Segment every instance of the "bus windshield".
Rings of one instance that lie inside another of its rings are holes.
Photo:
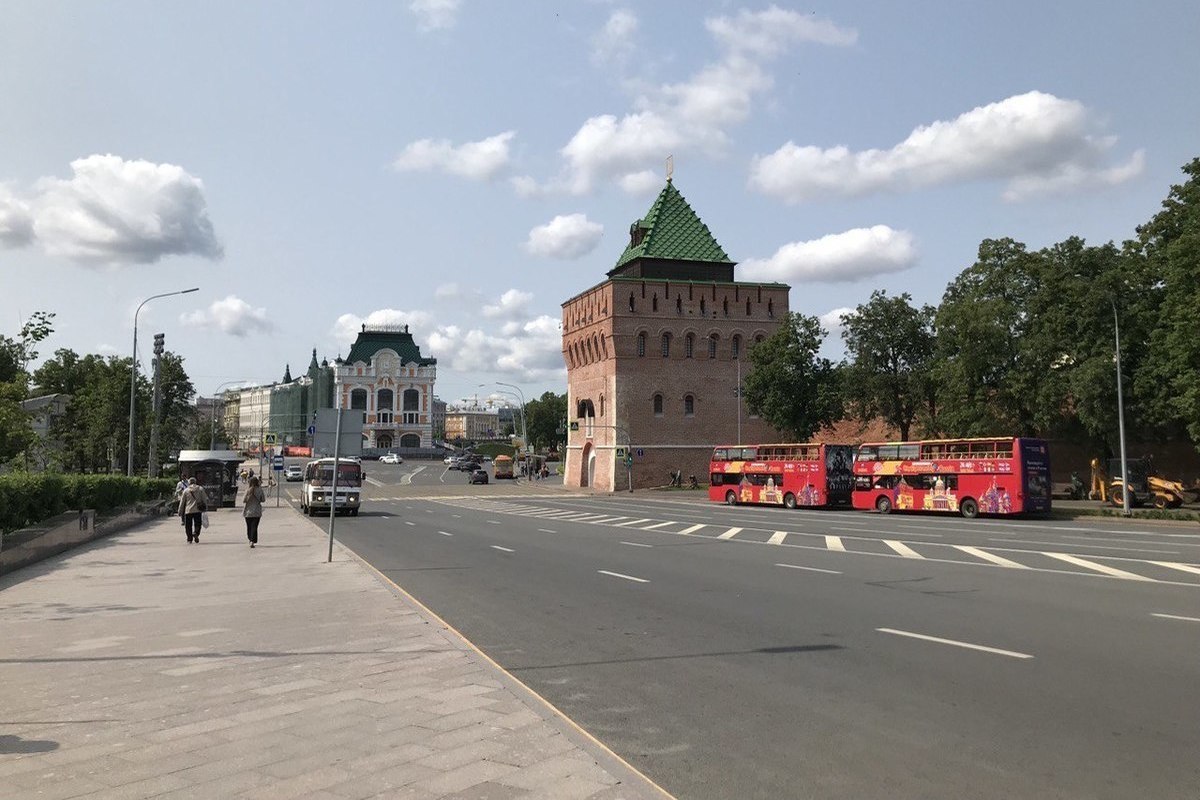
[[[361,469],[358,464],[348,463],[339,464],[338,484],[348,486],[361,486]],[[313,466],[310,470],[309,482],[316,486],[332,486],[333,476],[332,464],[320,464]]]

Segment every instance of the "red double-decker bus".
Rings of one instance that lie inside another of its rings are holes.
[[[730,504],[749,503],[780,505],[790,508],[850,505],[853,479],[851,467],[854,455],[854,446],[843,444],[810,443],[772,444],[715,447],[710,466],[709,500]]]
[[[967,517],[989,514],[1000,515],[1049,512],[1051,507],[1049,450],[1045,440],[1009,437],[933,440],[912,442],[866,443],[859,446],[853,467],[854,475],[853,506],[858,510],[955,512]]]

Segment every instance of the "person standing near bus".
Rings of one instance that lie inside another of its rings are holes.
[[[247,535],[251,548],[255,548],[258,541],[258,530],[263,511],[263,505],[266,499],[266,495],[260,484],[259,478],[255,476],[249,478],[249,485],[243,499],[243,515],[245,519]]]

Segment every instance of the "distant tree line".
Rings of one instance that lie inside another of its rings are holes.
[[[910,295],[890,296],[882,289],[841,319],[846,357],[837,365],[817,355],[827,335],[817,318],[792,313],[775,334],[748,353],[753,366],[743,387],[748,406],[795,440],[809,439],[818,429],[844,418],[883,419],[907,439],[916,436],[1033,435],[1091,443],[1112,452],[1117,446],[1117,410],[1114,331],[1119,321],[1127,435],[1150,441],[1200,441],[1200,158],[1182,168],[1188,180],[1171,188],[1161,210],[1124,243],[1089,246],[1078,236],[1034,252],[1011,238],[984,240],[975,261],[950,282],[938,306],[915,306]]]

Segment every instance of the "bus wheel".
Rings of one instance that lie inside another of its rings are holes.
[[[725,499],[725,503],[728,505],[737,505],[737,498],[735,493],[731,490],[726,492]]]
[[[791,493],[787,493],[784,498],[784,505],[789,509],[795,509],[797,505],[795,496]]]
[[[892,504],[890,499],[885,496],[881,496],[877,499],[876,508],[881,514],[888,514],[892,509]]]
[[[975,500],[966,497],[960,504],[960,512],[964,518],[975,518],[979,515],[978,506]]]

